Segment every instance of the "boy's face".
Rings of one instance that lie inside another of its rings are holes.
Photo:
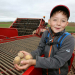
[[[68,24],[67,17],[67,16],[62,13],[64,12],[57,12],[54,14],[53,15],[51,18],[51,20],[50,18],[48,22],[53,32],[56,33],[63,31]]]

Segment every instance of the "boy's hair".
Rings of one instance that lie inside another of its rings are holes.
[[[68,20],[70,16],[70,11],[68,7],[64,5],[58,5],[56,6],[55,6],[52,10],[50,14],[50,19],[52,15],[53,16],[54,13],[61,10],[63,13],[63,14],[67,15]]]
[[[68,21],[68,15],[65,11],[61,10],[58,10],[54,12],[51,16],[51,17],[55,14],[59,12],[59,13],[62,12],[64,16],[65,15],[67,18]]]

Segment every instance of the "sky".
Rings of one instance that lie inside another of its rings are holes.
[[[70,15],[69,22],[75,22],[75,0],[0,0],[0,21],[15,21],[17,17],[18,18],[43,18],[43,16],[45,16],[45,20],[47,23],[50,15],[50,13],[53,7],[55,7],[55,6],[60,4],[65,5],[70,9]]]

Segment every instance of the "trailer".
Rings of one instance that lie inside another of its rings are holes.
[[[45,26],[46,27],[45,21],[43,19],[35,18],[17,18],[11,25],[9,28],[0,28],[0,75],[42,75],[42,69],[40,68],[34,68],[34,66],[30,66],[28,69],[20,71],[18,71],[14,68],[13,61],[14,57],[17,56],[17,53],[22,50],[24,50],[28,52],[30,52],[36,50],[38,45],[39,45],[40,37],[41,39],[42,33],[46,30]],[[69,67],[69,74],[67,75],[74,75],[75,73],[75,64],[74,66],[75,58],[74,60],[75,53],[74,53],[71,55],[73,56],[71,60],[71,65]],[[73,51],[75,52],[75,50]]]

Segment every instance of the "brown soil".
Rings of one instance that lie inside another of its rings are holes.
[[[75,75],[75,71],[73,67],[71,67],[71,69],[69,73],[66,75]]]
[[[75,23],[71,23],[71,22],[67,25],[70,26],[75,27]]]
[[[71,35],[74,37],[75,39],[75,33]],[[75,46],[74,44],[74,48],[75,50]]]

